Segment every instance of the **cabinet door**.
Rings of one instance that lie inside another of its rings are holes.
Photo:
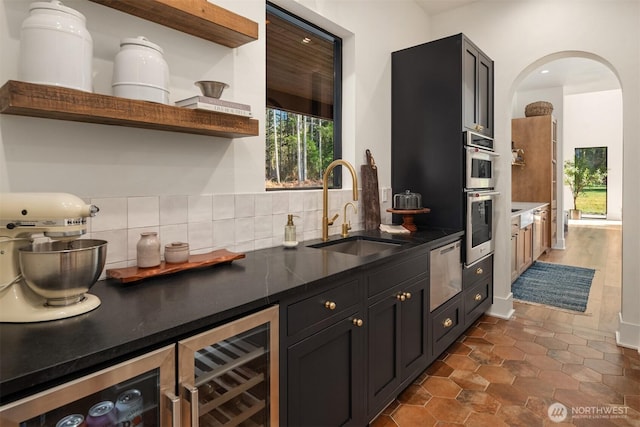
[[[464,128],[475,131],[487,136],[493,136],[493,62],[488,58],[473,45],[466,41],[464,42],[463,63],[463,124]]]
[[[242,423],[277,426],[279,424],[278,375],[279,354],[278,337],[278,305],[223,325],[179,342],[178,351],[180,390],[182,397],[182,426],[202,426],[235,425]]]
[[[355,311],[350,316],[315,334],[287,348],[287,396],[288,426],[324,426],[363,425],[364,415],[364,330],[359,312]]]
[[[520,230],[518,237],[518,270],[520,274],[524,272],[531,264],[533,260],[532,256],[533,252],[533,224],[529,224],[526,228]]]
[[[179,426],[179,400],[173,393],[175,386],[175,345],[164,348],[157,350],[40,393],[0,408],[0,426],[9,427],[54,426],[64,418],[76,414],[85,419],[97,405],[106,418],[111,417],[112,425],[118,422],[127,423],[133,427],[145,425],[152,426]],[[128,412],[119,415],[117,409],[126,400],[130,401]],[[135,400],[130,400],[130,396],[135,396]]]
[[[542,254],[543,250],[543,238],[544,232],[542,215],[540,214],[534,216],[533,241],[533,256],[532,254],[534,260],[538,258]]]

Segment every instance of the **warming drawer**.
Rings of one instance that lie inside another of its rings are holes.
[[[431,312],[460,292],[462,289],[462,273],[461,250],[462,239],[456,242],[431,250],[430,255],[430,310]]]

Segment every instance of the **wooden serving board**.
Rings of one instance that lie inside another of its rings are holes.
[[[123,283],[127,283],[142,280],[147,278],[170,274],[191,269],[209,266],[222,263],[230,263],[235,260],[247,257],[244,253],[235,253],[222,249],[203,254],[190,255],[189,260],[183,263],[170,263],[162,262],[159,267],[141,268],[136,266],[116,269],[109,269],[106,271],[107,277],[119,280]]]
[[[379,193],[377,167],[369,149],[366,149],[367,164],[361,166],[362,192],[362,204],[365,230],[377,230],[381,221],[379,197]]]

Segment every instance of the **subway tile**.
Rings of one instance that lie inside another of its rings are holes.
[[[210,249],[213,245],[213,221],[204,221],[206,222],[188,223],[188,238],[191,250],[201,253],[206,252],[206,250],[202,251],[204,249]]]
[[[289,192],[283,191],[276,191],[268,193],[272,195],[272,214],[284,214],[289,213]]]
[[[188,196],[188,223],[196,223],[207,222],[212,221],[213,217],[212,210],[212,196],[208,195],[203,195],[199,196]]]
[[[235,218],[251,218],[255,216],[255,195],[251,194],[239,194],[235,196]]]
[[[188,196],[182,195],[178,195],[176,196],[160,196],[159,202],[160,204],[160,225],[185,224],[188,222]]]
[[[127,199],[128,211],[128,228],[136,228],[158,226],[159,224],[159,197],[155,196],[148,197],[131,197]]]
[[[232,194],[223,194],[221,195],[214,195],[212,200],[213,202],[213,220],[233,219],[235,216],[235,196]]]
[[[219,220],[213,221],[213,245],[214,249],[229,249],[235,245],[235,219],[225,219],[223,220]]]
[[[255,211],[254,213],[256,217],[264,216],[268,215],[272,215],[273,211],[273,202],[271,193],[255,194]]]
[[[127,198],[101,198],[91,199],[90,203],[98,207],[99,211],[96,216],[91,218],[90,223],[90,228],[91,232],[98,232],[102,231],[126,229],[128,226],[127,203]]]
[[[273,223],[272,214],[267,216],[258,216],[254,217],[254,239],[258,240],[259,239],[271,238],[273,235]],[[284,225],[281,229],[284,230]]]
[[[113,230],[97,232],[92,233],[92,238],[107,241],[107,250],[106,263],[113,263],[124,262],[128,260],[127,241],[127,229],[121,229],[119,230]]]
[[[162,245],[162,247],[173,242],[188,242],[188,226],[185,222],[184,224],[179,224],[160,226],[160,231],[159,235]]]
[[[250,242],[248,241],[253,241],[255,237],[254,232],[254,222],[253,218],[235,218],[235,229],[236,231],[235,236],[235,240],[236,244]]]

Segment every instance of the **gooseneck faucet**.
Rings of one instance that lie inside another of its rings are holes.
[[[322,241],[328,241],[328,227],[333,224],[338,215],[334,216],[330,221],[328,217],[328,178],[334,168],[339,165],[344,165],[350,172],[352,177],[353,193],[353,201],[358,201],[357,177],[356,172],[352,165],[343,159],[337,159],[328,165],[323,176],[323,205],[322,228]]]

